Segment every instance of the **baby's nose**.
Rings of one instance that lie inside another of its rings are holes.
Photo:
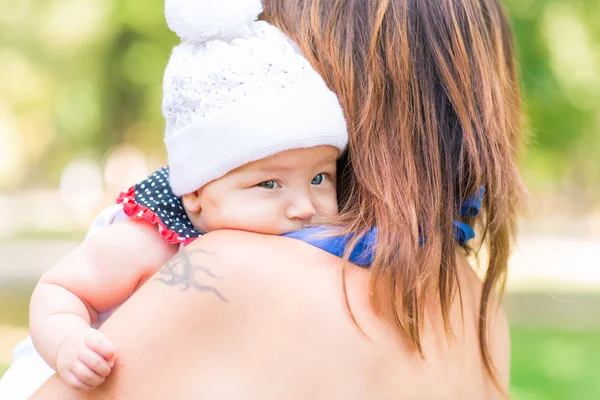
[[[312,218],[316,213],[316,211],[312,203],[308,197],[303,196],[296,199],[290,206],[287,211],[287,219],[300,219],[304,220]]]

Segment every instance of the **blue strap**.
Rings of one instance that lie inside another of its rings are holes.
[[[465,246],[467,242],[475,237],[475,232],[471,226],[463,222],[456,220],[453,221],[454,227],[454,235],[456,239],[460,246]]]
[[[326,226],[317,226],[285,234],[283,236],[300,240],[319,248],[339,257],[343,257],[347,245],[352,238],[352,235],[332,236],[326,236],[331,233]],[[358,241],[349,258],[352,263],[366,267],[370,266],[372,262],[375,242],[377,232],[376,228],[373,228]]]
[[[339,257],[343,257],[347,245],[351,240],[353,235],[332,236],[327,227],[321,226],[304,229],[299,231],[284,234],[283,236],[300,240],[319,248]],[[349,257],[349,261],[355,264],[365,267],[369,267],[373,260],[375,243],[378,230],[374,227],[358,241]],[[482,185],[477,193],[473,196],[464,200],[461,206],[461,217],[475,217],[479,215],[484,193],[484,189]],[[475,232],[471,226],[458,220],[454,220],[454,235],[459,245],[464,246],[467,242],[475,237]],[[422,237],[421,243],[426,242]]]
[[[482,203],[485,190],[483,186],[480,186],[478,192],[474,195],[464,200],[463,200],[461,208],[461,217],[475,217],[479,215]]]

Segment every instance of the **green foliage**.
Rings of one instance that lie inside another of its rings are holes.
[[[600,72],[600,2],[593,0],[509,0],[507,5],[511,16],[518,49],[527,122],[527,129],[531,135],[527,163],[538,179],[567,179],[582,187],[600,178],[600,164],[596,160],[600,152]]]
[[[0,125],[3,112],[16,117],[14,128],[23,157],[12,168],[24,167],[25,171],[13,185],[56,184],[63,168],[73,157],[83,152],[101,159],[115,144],[133,144],[152,157],[164,159],[162,140],[164,124],[160,110],[162,74],[172,47],[178,41],[164,22],[163,1],[123,0],[43,0],[19,2],[0,0],[0,23],[4,31],[0,38],[0,62],[4,66],[0,78],[0,97],[9,100],[0,102]],[[600,177],[600,163],[595,161],[600,153],[600,3],[596,0],[506,0],[518,45],[526,113],[526,129],[531,137],[526,162],[526,169],[532,185],[568,181],[579,187],[590,185]]]

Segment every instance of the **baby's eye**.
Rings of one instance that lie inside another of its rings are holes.
[[[259,183],[257,186],[268,189],[276,189],[280,188],[280,187],[279,183],[273,180],[270,180]]]
[[[320,185],[325,182],[325,174],[321,173],[312,178],[311,184],[316,185]]]

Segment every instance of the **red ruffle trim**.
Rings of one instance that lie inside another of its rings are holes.
[[[197,238],[186,238],[169,229],[158,216],[153,211],[142,205],[136,203],[135,196],[135,186],[133,186],[126,191],[121,192],[116,202],[123,205],[123,211],[128,217],[136,219],[142,219],[157,225],[160,235],[167,243],[174,244],[182,244],[187,245]]]

